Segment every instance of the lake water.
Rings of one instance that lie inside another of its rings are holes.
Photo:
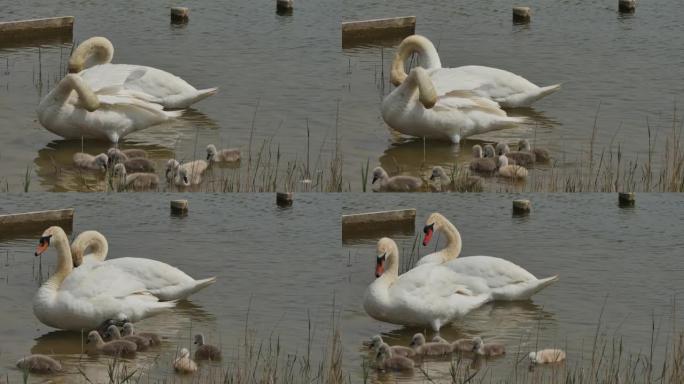
[[[341,329],[344,369],[356,383],[362,379],[363,341],[380,332],[389,342],[407,344],[415,329],[381,323],[370,318],[361,307],[364,290],[374,280],[375,246],[379,234],[341,241],[340,214],[412,207],[417,209],[415,234],[422,233],[423,222],[431,212],[440,211],[457,226],[464,240],[462,256],[481,254],[502,257],[523,266],[538,277],[560,274],[560,280],[526,302],[488,304],[441,331],[447,339],[476,336],[505,343],[509,352],[505,358],[489,361],[482,370],[485,377],[506,378],[514,374],[516,355],[540,347],[559,346],[568,351],[569,368],[586,362],[591,357],[592,343],[601,316],[599,335],[609,340],[622,336],[626,354],[646,353],[651,342],[653,320],[656,327],[655,357],[660,360],[670,339],[674,312],[681,320],[684,288],[679,282],[684,269],[681,259],[684,198],[681,194],[638,194],[636,208],[618,209],[615,194],[534,195],[532,215],[525,217],[511,217],[510,206],[514,195],[476,194],[455,197],[439,195],[298,194],[291,209],[276,208],[273,194],[189,194],[190,211],[186,217],[170,216],[168,202],[179,194],[136,195],[135,199],[129,194],[33,194],[29,195],[5,194],[0,199],[0,213],[75,207],[74,233],[95,228],[109,239],[109,258],[129,256],[154,258],[178,267],[197,278],[217,276],[217,283],[192,297],[170,313],[140,321],[138,329],[159,331],[166,339],[162,349],[139,354],[135,363],[154,379],[171,375],[170,362],[179,346],[189,346],[190,334],[200,331],[223,348],[228,363],[235,359],[246,328],[257,341],[279,338],[284,353],[306,354],[310,320],[314,360],[323,355],[328,343],[333,317]],[[3,316],[0,331],[0,375],[18,383],[22,374],[12,367],[16,360],[29,352],[56,355],[72,373],[59,378],[65,382],[80,381],[75,367],[79,364],[92,378],[104,377],[107,359],[82,357],[80,334],[57,332],[39,323],[32,313],[31,301],[38,286],[38,275],[55,272],[55,250],[50,250],[39,259],[33,256],[39,233],[0,237],[0,307]],[[447,377],[450,363],[436,361],[425,366],[434,378]],[[393,236],[402,251],[411,249],[414,233]],[[398,377],[402,382],[424,382],[422,375]],[[373,376],[373,380],[392,381],[394,376]],[[433,250],[421,248],[421,255]]]
[[[360,190],[360,164],[383,165],[392,173],[422,174],[434,164],[449,165],[468,160],[473,140],[454,146],[429,142],[424,152],[422,142],[402,139],[391,133],[382,120],[379,109],[382,94],[389,92],[387,73],[394,48],[368,45],[342,49],[340,21],[407,15],[417,15],[417,32],[435,41],[445,66],[477,64],[507,69],[541,85],[563,82],[563,90],[535,104],[533,110],[512,112],[533,117],[534,125],[488,135],[478,139],[516,141],[523,136],[551,150],[560,166],[574,167],[575,161],[586,156],[596,118],[599,127],[595,141],[596,150],[620,144],[626,158],[646,159],[649,124],[656,140],[654,162],[660,161],[665,136],[672,125],[673,109],[684,92],[684,54],[680,42],[681,24],[676,0],[641,3],[635,15],[619,16],[615,0],[549,2],[530,0],[534,15],[531,25],[512,25],[510,1],[442,1],[298,1],[293,16],[277,16],[273,2],[240,0],[230,2],[188,0],[182,4],[191,8],[190,22],[184,26],[170,26],[167,6],[149,1],[132,4],[99,0],[88,2],[31,0],[6,4],[0,21],[69,14],[76,17],[74,38],[77,42],[98,34],[108,37],[115,45],[114,62],[148,65],[171,71],[199,88],[218,86],[221,93],[194,106],[183,118],[169,126],[156,127],[127,137],[121,146],[147,149],[160,166],[171,156],[183,159],[202,157],[207,143],[248,149],[251,136],[254,154],[265,140],[272,139],[273,151],[278,145],[285,161],[305,161],[308,124],[310,131],[310,166],[325,169],[337,139],[344,157],[344,175],[352,190]],[[43,129],[36,120],[35,109],[41,97],[58,81],[72,45],[68,40],[29,45],[0,42],[0,178],[4,190],[21,191],[28,166],[34,191],[93,190],[92,183],[84,183],[71,164],[71,154],[81,149],[81,142],[67,142]],[[85,142],[85,151],[96,153],[106,148],[106,143]]]

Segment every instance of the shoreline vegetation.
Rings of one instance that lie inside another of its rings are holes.
[[[614,192],[622,191],[643,192],[684,192],[684,149],[682,145],[682,122],[675,107],[671,124],[663,143],[656,151],[657,133],[647,124],[647,147],[628,158],[619,144],[610,143],[608,147],[596,148],[597,124],[595,123],[587,149],[583,155],[573,161],[553,157],[550,164],[535,169],[525,182],[512,182],[497,176],[480,175],[469,170],[467,162],[443,167],[453,181],[446,191],[463,192]],[[317,153],[311,154],[310,132],[307,126],[307,138],[301,158],[285,159],[279,145],[273,143],[273,137],[266,138],[259,144],[253,145],[254,125],[252,125],[248,149],[238,164],[227,167],[212,166],[207,172],[201,184],[187,189],[179,189],[166,183],[163,178],[159,191],[226,192],[271,192],[282,191],[305,192],[368,192],[373,190],[368,170],[374,166],[369,159],[359,161],[358,177],[345,177],[351,164],[346,163],[338,137],[336,122],[334,142],[329,142],[326,134]],[[84,171],[76,171],[80,192],[105,191],[117,191],[110,169],[105,175]],[[27,165],[21,185],[10,184],[8,178],[0,177],[0,192],[31,192],[33,165]],[[423,192],[440,191],[443,187],[430,181],[431,166],[423,163],[416,175],[424,181]],[[474,186],[470,176],[483,176],[484,182]],[[54,175],[60,175],[63,170],[53,159]],[[402,169],[387,169],[391,175],[404,174]],[[195,141],[195,153],[201,153]],[[639,153],[647,154],[640,157]]]
[[[173,353],[166,356],[159,355],[147,360],[153,363],[143,367],[132,360],[102,357],[96,365],[83,366],[80,357],[78,365],[67,368],[60,376],[76,382],[121,384],[132,383],[166,383],[175,382],[244,384],[307,383],[335,384],[348,383],[394,382],[399,381],[412,382],[466,384],[471,383],[531,383],[548,384],[557,383],[592,384],[683,383],[684,379],[684,330],[678,329],[673,304],[672,328],[664,331],[663,317],[659,321],[654,317],[650,326],[650,344],[629,348],[629,341],[603,323],[601,310],[592,341],[575,340],[576,348],[591,344],[592,350],[571,354],[566,362],[531,367],[527,358],[529,352],[542,347],[538,341],[541,328],[527,340],[520,340],[519,346],[510,346],[508,354],[494,360],[509,359],[512,363],[506,372],[488,367],[488,360],[481,358],[474,359],[454,353],[450,360],[425,360],[410,374],[377,371],[375,367],[373,354],[359,343],[362,363],[358,369],[345,363],[338,311],[334,314],[324,342],[318,352],[311,322],[308,323],[308,337],[303,351],[286,351],[279,338],[272,335],[263,341],[257,339],[255,330],[246,328],[237,345],[228,349],[231,355],[221,363],[210,363],[191,376],[173,373],[170,368],[175,357]],[[26,371],[14,370],[2,374],[6,384],[27,383],[34,379],[45,379],[50,376],[30,374]],[[192,340],[178,340],[178,351],[182,345],[190,345]],[[100,377],[92,377],[94,367],[102,369]]]

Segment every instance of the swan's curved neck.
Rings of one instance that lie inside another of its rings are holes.
[[[80,44],[74,51],[69,60],[69,73],[77,73],[86,68],[88,68],[94,65],[105,64],[111,62],[114,52],[113,46],[109,40],[103,37],[93,37]]]
[[[76,91],[78,95],[80,105],[87,110],[91,112],[96,110],[100,107],[99,100],[95,94],[80,76],[73,74],[68,74],[60,81],[53,92],[53,97],[57,100],[63,103],[67,101],[72,91]]]
[[[444,218],[440,218],[439,221],[438,230],[443,233],[447,240],[447,244],[445,248],[439,251],[445,262],[452,260],[456,258],[460,255],[462,248],[462,240],[459,232],[454,225]]]
[[[71,245],[71,251],[74,267],[77,267],[82,264],[84,255],[87,249],[90,248],[91,252],[91,257],[98,261],[104,261],[108,253],[108,244],[105,237],[100,233],[96,231],[86,231],[78,235]]]
[[[63,231],[57,233],[52,236],[51,242],[56,250],[58,255],[56,272],[45,282],[41,288],[47,289],[51,291],[57,291],[65,279],[73,269],[73,263],[69,246],[68,239],[65,233]]]
[[[421,67],[430,70],[442,67],[440,58],[432,42],[423,36],[413,35],[403,40],[398,49],[393,61],[390,75],[392,83],[397,86],[403,82],[407,77],[404,67],[405,62],[413,52],[417,52],[419,56],[419,63]]]
[[[437,103],[437,93],[432,82],[427,73],[423,68],[417,67],[412,70],[406,79],[395,91],[396,92],[402,95],[407,103],[416,98],[416,91],[418,94],[418,98],[425,108],[430,109]]]
[[[399,274],[399,260],[398,251],[396,248],[390,250],[386,253],[385,268],[384,272],[380,278],[384,279],[389,283],[391,283],[397,279]]]

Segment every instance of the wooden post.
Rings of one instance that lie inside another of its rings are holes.
[[[276,13],[280,15],[287,15],[292,14],[294,6],[293,4],[293,0],[276,0]]]
[[[619,200],[619,206],[622,207],[634,207],[635,205],[635,193],[633,192],[620,192],[618,196]]]
[[[186,215],[188,211],[188,200],[180,199],[182,200],[172,200],[170,204],[171,212],[172,214],[177,215]]]
[[[170,16],[171,14],[171,22],[176,24],[183,23],[187,23],[189,19],[189,8],[185,7],[173,7],[172,6]]]
[[[530,7],[513,7],[513,22],[516,23],[529,23],[531,19],[531,11]]]
[[[521,200],[514,200],[513,203],[513,214],[517,216],[524,216],[529,214],[531,210],[531,203],[529,200],[523,199],[519,199]]]
[[[25,213],[0,215],[0,234],[4,234],[20,232],[42,231],[51,226],[61,226],[66,232],[70,232],[73,225],[74,208],[43,211],[37,211]]]
[[[292,205],[293,203],[293,193],[291,192],[277,192],[276,195],[276,202],[278,206],[283,207],[288,207]]]
[[[634,0],[618,0],[618,2],[619,12],[624,13],[634,13],[636,9],[636,1]]]

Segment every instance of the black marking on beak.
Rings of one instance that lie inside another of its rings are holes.
[[[427,234],[431,231],[434,231],[434,223],[427,225],[424,226],[423,231],[426,235]]]
[[[375,175],[372,180],[372,184],[374,184],[378,179],[377,175],[376,177]]]
[[[183,176],[183,182],[187,184],[189,183],[187,176]]]
[[[208,162],[211,158],[211,154],[209,153],[207,153],[207,157],[206,159]]]
[[[437,176],[433,173],[432,173],[429,179],[432,180],[434,180],[436,177]]]

